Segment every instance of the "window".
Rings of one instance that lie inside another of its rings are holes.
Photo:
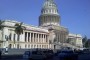
[[[12,34],[10,32],[9,36],[9,40],[11,40]]]

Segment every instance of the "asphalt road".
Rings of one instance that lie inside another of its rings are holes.
[[[23,60],[22,55],[3,55],[1,59],[0,60]],[[78,60],[90,60],[90,53],[86,54],[82,54],[78,56]],[[48,59],[46,60],[59,60],[57,56],[52,57],[54,58]]]
[[[87,54],[82,54],[78,56],[78,60],[90,60],[90,53],[85,53]]]
[[[22,55],[3,55],[0,60],[22,60]]]
[[[3,55],[1,59],[0,60],[23,60],[23,56],[21,55]],[[58,56],[55,56],[52,58],[46,60],[60,60],[56,57]]]

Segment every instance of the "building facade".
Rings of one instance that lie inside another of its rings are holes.
[[[15,26],[13,26],[17,23],[21,23],[19,22],[7,20],[3,23],[4,27],[3,30],[0,30],[0,36],[1,38],[0,39],[1,43],[0,44],[2,48],[7,48],[5,47],[12,48],[27,48],[25,49],[32,48],[48,48],[46,49],[50,48],[49,39],[48,40],[49,35],[48,37],[49,33],[48,30],[33,26],[24,24],[22,25],[25,26],[26,29],[24,30],[23,34],[20,35],[20,38],[18,42],[18,37],[16,33],[15,32]]]
[[[82,36],[79,34],[69,34],[68,40],[68,44],[69,43],[75,46],[79,47],[83,47],[82,40]]]
[[[45,0],[45,1],[41,10],[41,15],[39,17],[39,26],[37,27],[38,26],[34,26],[28,25],[23,23],[23,26],[27,29],[25,29],[23,34],[20,35],[20,39],[19,41],[17,40],[18,38],[17,34],[15,32],[15,25],[16,23],[20,23],[20,22],[8,20],[5,20],[2,25],[5,27],[1,30],[0,31],[0,47],[3,48],[7,48],[5,47],[12,48],[23,48],[27,49],[32,48],[37,48],[52,49],[60,49],[60,47],[62,44],[63,42],[63,44],[67,42],[69,32],[68,29],[62,26],[61,26],[60,22],[61,24],[60,20],[61,22],[61,18],[59,14],[57,6],[54,1],[55,0]]]
[[[54,1],[55,0],[46,0],[41,10],[41,15],[39,17],[39,26],[49,29],[50,29],[54,30],[55,36],[56,34],[55,41],[52,42],[54,42],[65,43],[67,39],[69,31],[68,30],[68,29],[60,25],[61,21],[60,23],[61,20],[60,17],[57,6]]]

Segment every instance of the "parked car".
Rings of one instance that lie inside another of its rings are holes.
[[[77,60],[78,56],[78,55],[71,50],[63,50],[58,54],[58,58],[61,60]]]
[[[39,51],[26,51],[23,56],[23,59],[26,60],[33,60],[31,59],[36,60],[43,60],[47,57],[44,55],[42,55],[44,54]]]
[[[83,49],[83,53],[88,54],[89,53],[90,55],[90,49],[86,48],[87,49]]]
[[[46,59],[52,58],[54,55],[53,50],[44,50],[43,53],[46,57]]]
[[[30,51],[25,51],[24,56],[23,54],[23,59],[25,60],[29,60],[30,55]]]

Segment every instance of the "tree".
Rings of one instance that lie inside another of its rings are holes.
[[[4,21],[1,21],[0,19],[0,30],[2,30],[4,26],[2,25]]]
[[[15,33],[19,36],[17,37],[18,43],[18,47],[19,49],[19,45],[20,35],[23,34],[23,29],[24,31],[25,27],[21,25],[24,23],[20,22],[22,23],[16,23],[15,26]],[[14,43],[15,45],[15,40]]]
[[[66,41],[66,43],[70,43],[71,40],[68,38]]]
[[[87,47],[86,48],[89,46],[87,45],[88,41],[87,36],[86,36],[82,39],[83,47]]]

